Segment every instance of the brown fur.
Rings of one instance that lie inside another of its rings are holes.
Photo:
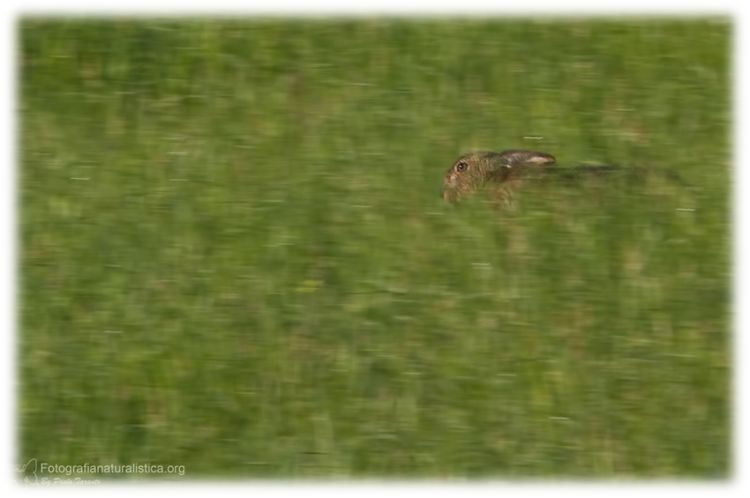
[[[499,153],[486,151],[470,152],[459,157],[448,170],[445,174],[443,180],[443,198],[450,202],[456,202],[482,189],[489,187],[494,200],[503,204],[508,204],[512,197],[513,193],[525,179],[536,176],[555,162],[555,158],[548,153],[520,150],[507,150]]]

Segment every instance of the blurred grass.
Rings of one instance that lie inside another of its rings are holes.
[[[118,20],[25,18],[20,24],[20,319],[19,462],[33,457],[58,464],[144,462],[186,465],[187,476],[340,477],[354,476],[427,477],[725,477],[730,467],[729,203],[730,155],[729,21],[722,19],[533,21],[529,20]],[[497,213],[478,200],[452,208],[439,199],[441,177],[456,155],[469,149],[523,148],[551,151],[563,166],[592,161],[659,167],[679,172],[689,187],[656,180],[640,185],[546,186],[524,192],[516,211]]]

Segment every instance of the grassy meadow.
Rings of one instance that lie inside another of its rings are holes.
[[[529,20],[525,19],[77,19],[29,17],[19,20],[19,161],[18,462],[185,465],[185,478],[726,478],[731,472],[731,23],[726,19]],[[601,163],[677,171],[684,183],[655,176],[643,182],[612,181],[538,185],[521,192],[515,208],[497,211],[479,197],[454,206],[440,199],[442,175],[460,153],[475,149],[498,150],[528,148],[553,153],[561,167]],[[161,479],[172,475],[101,475],[125,479]]]

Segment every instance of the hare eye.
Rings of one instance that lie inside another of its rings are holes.
[[[467,164],[464,162],[459,162],[456,166],[456,170],[460,172],[466,170]]]

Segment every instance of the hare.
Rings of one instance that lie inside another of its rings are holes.
[[[512,207],[514,194],[524,182],[541,180],[548,178],[571,185],[579,184],[584,178],[596,178],[607,177],[613,174],[627,181],[642,185],[644,181],[653,176],[660,177],[672,184],[682,186],[689,186],[677,173],[671,170],[657,167],[629,167],[625,168],[615,165],[587,165],[559,168],[553,166],[557,160],[549,153],[521,150],[507,150],[502,152],[478,151],[465,154],[459,157],[443,176],[443,197],[446,201],[454,203],[479,191],[488,193],[495,207]]]
[[[525,179],[541,175],[557,161],[552,155],[542,152],[519,150],[507,150],[502,152],[478,151],[465,154],[459,157],[444,175],[443,182],[443,198],[452,203],[457,201],[482,189],[488,189],[494,201],[503,204],[509,203],[514,192]]]

